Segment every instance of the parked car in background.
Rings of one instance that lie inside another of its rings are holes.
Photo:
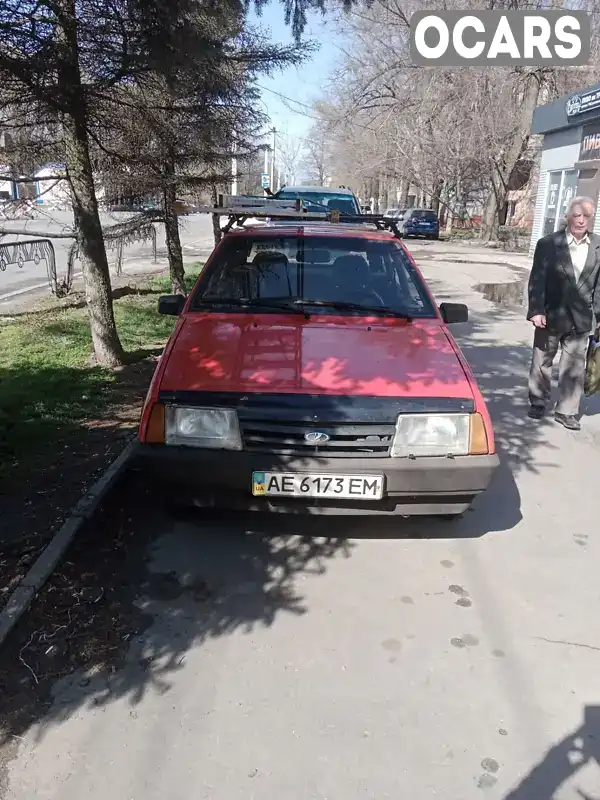
[[[407,210],[403,216],[401,225],[399,228],[401,234],[406,237],[414,236],[415,237],[423,236],[429,239],[439,239],[439,221],[438,214],[431,209],[412,208]]]
[[[274,194],[274,198],[284,200],[301,198],[309,212],[315,212],[335,210],[352,215],[360,215],[361,209],[358,200],[351,190],[344,188],[314,187],[308,186],[290,187],[286,186]]]
[[[397,221],[402,220],[407,210],[400,208],[391,208],[386,210],[384,216],[393,219]]]
[[[175,208],[176,215],[186,216],[195,213],[197,209],[193,204],[187,201],[181,199],[177,199],[174,204]]]

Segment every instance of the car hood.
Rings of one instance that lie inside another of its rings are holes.
[[[419,320],[408,323],[403,320],[370,320],[347,317],[313,316],[308,320],[299,315],[272,315],[193,313],[184,317],[175,343],[166,363],[160,387],[164,391],[200,390],[205,391],[260,392],[386,396],[425,396],[473,398],[473,392],[458,357],[439,320]]]

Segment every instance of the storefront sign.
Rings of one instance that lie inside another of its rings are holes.
[[[600,109],[600,91],[599,89],[583,93],[574,95],[567,100],[566,105],[566,112],[568,119],[593,110]]]
[[[596,159],[600,159],[600,121],[589,125],[584,126],[582,139],[579,156],[579,161],[584,161]]]

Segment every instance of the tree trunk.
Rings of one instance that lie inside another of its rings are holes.
[[[57,36],[63,45],[65,57],[58,76],[61,95],[71,98],[70,107],[62,117],[65,146],[65,163],[71,194],[78,251],[82,266],[94,356],[97,364],[113,367],[121,365],[124,361],[124,354],[117,330],[114,317],[109,269],[94,184],[86,121],[87,110],[80,76],[75,0],[60,0],[60,23],[57,27]]]
[[[222,238],[223,234],[220,223],[220,218],[218,214],[213,214],[212,219],[213,231],[215,246],[218,245]],[[211,195],[213,207],[217,207],[218,201],[218,192],[216,186],[212,186]]]
[[[432,207],[435,212],[439,215],[440,208],[440,204],[443,191],[444,187],[444,181],[438,181],[434,187],[434,193],[432,197]]]
[[[498,229],[507,198],[507,189],[510,178],[518,163],[527,149],[531,135],[530,131],[531,119],[540,95],[542,77],[538,74],[533,72],[523,76],[526,83],[520,112],[519,127],[498,160],[491,178],[492,191],[486,202],[484,213],[482,232],[482,240],[488,242],[498,237]]]
[[[410,191],[410,178],[402,178],[402,184],[400,202],[400,207],[405,209],[408,205],[408,199]]]
[[[489,194],[484,207],[482,223],[482,233],[481,238],[483,242],[488,243],[498,238],[498,204],[495,186]]]
[[[169,268],[172,290],[172,294],[187,295],[181,243],[179,232],[179,223],[175,205],[176,201],[176,190],[174,185],[170,184],[165,187],[163,194],[165,222],[166,242],[169,264]]]
[[[445,187],[446,211],[446,218],[445,229],[446,233],[451,234],[454,223],[455,214],[454,211],[455,206],[458,201],[458,189],[454,193],[454,199],[450,183],[447,180]]]

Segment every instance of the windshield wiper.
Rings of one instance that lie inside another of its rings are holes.
[[[298,299],[291,302],[297,306],[312,306],[330,308],[337,310],[359,311],[371,314],[394,317],[404,319],[410,322],[413,318],[405,312],[396,310],[385,306],[373,306],[356,303],[340,301]]]
[[[264,298],[249,298],[205,297],[196,301],[193,305],[194,310],[204,306],[222,306],[237,307],[245,309],[259,308],[286,311],[293,313],[306,315],[306,311],[294,303],[287,300],[283,300]]]
[[[256,308],[278,310],[307,315],[307,307],[314,307],[329,308],[342,311],[354,311],[403,319],[410,322],[413,318],[405,312],[396,310],[385,306],[373,306],[350,302],[295,298],[228,298],[206,297],[197,301],[194,305],[194,309],[204,305],[213,305],[230,306],[251,309]]]

